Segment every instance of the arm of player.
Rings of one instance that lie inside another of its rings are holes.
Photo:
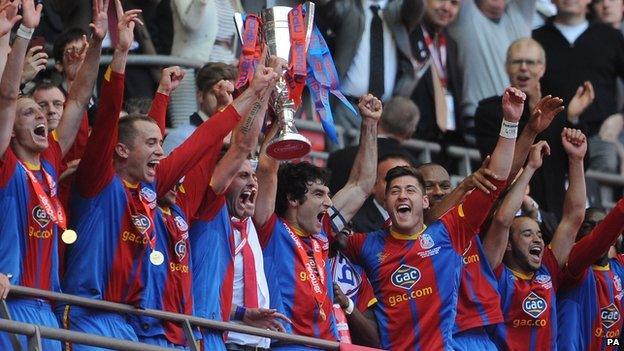
[[[532,145],[533,145],[538,134],[539,134],[548,128],[554,119],[564,108],[562,99],[555,97],[549,95],[539,100],[533,110],[529,121],[527,125],[522,131],[516,143],[511,169],[508,178],[508,182],[513,181],[521,167],[524,165]]]
[[[22,72],[22,68],[26,53],[29,39],[25,39],[18,35],[15,40],[11,49],[6,66],[0,81],[0,122],[0,156],[4,154],[10,143],[15,118],[19,89],[20,79]],[[35,7],[33,0],[24,0],[22,3],[22,25],[27,28],[34,30],[39,23],[42,7],[41,3]]]
[[[568,156],[569,164],[569,185],[565,195],[563,212],[563,216],[554,234],[551,242],[551,246],[553,254],[557,260],[560,268],[564,266],[568,260],[568,256],[573,245],[578,231],[583,221],[585,213],[586,195],[583,160],[587,150],[587,141],[584,134],[577,130],[564,128],[562,135],[562,143]]]
[[[360,208],[371,192],[374,185],[377,165],[377,125],[382,113],[382,102],[372,95],[368,94],[360,99],[358,107],[363,118],[360,131],[360,144],[349,177],[345,186],[336,193],[332,198],[333,206],[339,211],[346,222],[350,221],[353,216]]]
[[[10,49],[10,34],[11,30],[19,20],[21,20],[22,16],[17,14],[18,3],[6,0],[0,4],[0,76],[1,76],[7,63],[7,59]]]
[[[177,66],[173,66],[162,69],[161,78],[155,95],[149,110],[148,115],[155,120],[159,127],[164,138],[166,131],[166,114],[170,95],[179,85],[184,76],[185,72]]]
[[[353,305],[353,301],[344,294],[337,283],[333,284],[335,304],[337,302],[344,311],[351,305],[352,311],[350,315],[345,312],[349,327],[349,331],[353,340],[357,340],[360,345],[371,347],[379,347],[380,340],[376,320],[372,311],[366,310],[365,312],[361,312]]]
[[[259,64],[254,75],[254,78],[249,88],[233,101],[229,107],[215,115],[200,125],[189,138],[158,165],[157,172],[157,193],[159,197],[164,195],[178,181],[180,177],[188,172],[216,142],[222,140],[234,127],[242,116],[246,116],[243,120],[240,130],[245,133],[247,137],[251,137],[254,123],[261,123],[256,120],[263,105],[256,103],[272,90],[277,80],[277,75],[272,68]]]
[[[173,0],[172,4],[174,16],[177,12],[179,18],[178,18],[183,27],[188,31],[194,32],[198,30],[203,22],[203,18],[206,12],[206,9],[211,2],[215,0]]]
[[[278,182],[277,175],[279,167],[279,161],[272,158],[266,153],[266,149],[269,142],[277,132],[278,127],[276,123],[265,136],[259,157],[258,165],[256,172],[258,187],[258,192],[256,198],[256,203],[264,205],[255,207],[253,218],[257,228],[261,228],[265,226],[275,211],[275,202]],[[258,235],[261,243],[268,241],[266,237],[263,238],[264,234],[269,234],[268,231],[258,230]]]
[[[610,247],[622,233],[624,230],[624,198],[621,198],[616,205],[598,225],[587,235],[574,245],[569,256],[565,270],[573,276],[579,275],[602,255],[609,250]]]
[[[87,109],[97,77],[102,44],[102,42],[107,33],[108,27],[108,19],[107,12],[109,0],[94,0],[92,6],[92,15],[93,21],[90,25],[92,32],[91,40],[87,42],[86,36],[83,36],[83,50],[86,50],[86,56],[70,88],[64,110],[57,129],[58,143],[64,156],[74,143],[77,134],[83,120],[84,111]],[[82,56],[82,52],[77,54]]]
[[[143,25],[142,21],[138,18],[142,11],[143,10],[135,9],[124,12],[122,5],[120,0],[114,0],[118,21],[118,25],[117,29],[118,33],[118,41],[114,49],[113,58],[110,65],[113,72],[124,74],[129,50],[134,38],[134,27],[138,24]]]
[[[483,239],[483,246],[486,257],[491,268],[496,269],[502,262],[507,245],[509,234],[509,230],[516,214],[520,208],[529,183],[536,170],[540,168],[542,164],[544,155],[550,155],[550,150],[549,146],[545,141],[541,141],[532,146],[527,164],[518,178],[511,187],[509,191],[505,196],[495,213],[490,226],[486,232]]]
[[[286,331],[282,323],[287,323],[292,324],[292,321],[284,315],[278,312],[274,309],[258,308],[244,308],[244,315],[242,319],[242,322],[250,326],[285,333]],[[236,311],[239,306],[233,305],[230,314],[230,320],[235,320],[236,316]]]

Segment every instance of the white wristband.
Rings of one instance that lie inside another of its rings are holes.
[[[352,300],[352,299],[349,298],[349,303],[346,309],[344,309],[345,314],[350,316],[354,309],[354,304]]]
[[[16,33],[17,36],[27,40],[29,40],[31,39],[34,32],[34,30],[33,28],[29,28],[21,24],[18,29]]]
[[[517,136],[518,132],[518,128],[519,122],[510,122],[503,119],[502,122],[500,131],[499,135],[504,138],[511,139],[515,139]]]

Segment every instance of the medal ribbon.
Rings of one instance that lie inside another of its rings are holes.
[[[172,209],[170,208],[167,209],[161,208],[161,214],[169,235],[173,240],[174,244],[181,240],[187,240],[188,236],[187,232],[179,229],[176,223],[175,219],[175,215]],[[169,250],[173,256],[175,256],[178,262],[182,263],[182,260],[180,260],[175,250]]]
[[[253,78],[254,72],[261,53],[260,48],[260,40],[258,40],[258,34],[261,23],[260,18],[253,14],[247,14],[244,20],[243,45],[239,63],[238,74],[239,74],[235,88],[238,90],[244,88]]]
[[[302,6],[300,5],[292,9],[288,14],[289,30],[291,43],[290,50],[290,59],[288,72],[286,74],[286,81],[289,87],[289,99],[293,99],[296,109],[301,105],[301,98],[305,84],[307,71],[306,66],[306,62],[305,41],[306,31]]]
[[[156,207],[155,202],[153,205],[149,203],[146,204],[141,193],[141,187],[140,182],[137,188],[137,195],[144,210],[147,217],[149,223],[149,227],[143,232],[141,228],[135,223],[134,218],[134,214],[144,214],[139,212],[135,207],[132,194],[129,190],[127,186],[124,186],[127,195],[128,205],[129,211],[131,215],[130,217],[133,225],[138,232],[139,233],[144,235],[147,240],[152,252],[155,250],[156,244],[156,235],[154,229],[154,224],[152,218],[153,209]]]
[[[39,203],[50,218],[53,223],[63,230],[67,230],[67,221],[64,210],[56,194],[56,184],[50,175],[44,170],[43,166],[41,166],[41,171],[50,190],[50,196],[48,196],[39,182],[39,181],[32,171],[25,166],[20,160],[19,162],[26,173],[35,192]]]
[[[446,88],[447,86],[447,72],[446,68],[447,54],[447,48],[446,39],[445,35],[441,31],[438,35],[438,45],[439,49],[436,49],[435,43],[433,39],[425,28],[424,25],[422,28],[424,40],[427,46],[431,56],[431,58],[436,68],[441,82],[443,87]]]
[[[321,316],[325,314],[322,309],[323,303],[327,294],[327,290],[325,282],[325,276],[321,264],[323,261],[321,250],[321,248],[316,239],[310,237],[312,244],[313,254],[313,258],[316,269],[316,273],[310,262],[310,261],[302,242],[300,238],[292,231],[288,225],[284,222],[283,224],[294,242],[298,257],[305,267],[307,271],[309,284],[312,289],[314,298],[319,308]]]

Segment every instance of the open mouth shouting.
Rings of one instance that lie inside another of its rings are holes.
[[[148,161],[147,165],[148,173],[149,176],[155,176],[156,174],[156,169],[160,161],[159,159],[155,159]]]
[[[534,244],[529,246],[529,260],[533,263],[537,264],[541,264],[543,249],[544,248],[540,245],[538,244]]]
[[[242,191],[240,197],[239,195],[239,200],[240,202],[243,206],[254,205],[257,192],[258,191],[254,188],[247,188]]]
[[[401,203],[396,206],[395,211],[397,214],[397,219],[400,221],[409,219],[410,216],[412,211],[412,207],[408,204],[406,203]]]

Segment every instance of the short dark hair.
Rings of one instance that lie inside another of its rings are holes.
[[[408,98],[397,96],[389,100],[384,106],[381,118],[379,124],[385,132],[402,137],[407,138],[411,137],[415,130],[420,119],[420,111],[413,101]]]
[[[49,81],[42,81],[36,85],[30,93],[30,96],[34,97],[34,94],[38,91],[42,90],[42,91],[54,89],[58,89],[63,94],[66,99],[67,97],[64,90],[59,87],[60,86],[54,84]]]
[[[237,69],[235,66],[219,62],[209,62],[202,67],[196,74],[196,86],[198,91],[204,92],[210,89],[221,80],[229,80],[233,81],[236,80],[237,74]]]
[[[156,122],[150,117],[146,115],[140,114],[130,114],[119,119],[118,130],[118,142],[130,147],[134,145],[137,133],[137,129],[135,125],[137,121],[144,121],[156,124]]]
[[[288,207],[288,201],[291,199],[304,203],[309,185],[315,182],[319,182],[326,185],[329,181],[330,173],[328,169],[318,167],[306,161],[298,163],[289,163],[281,165],[278,171],[278,179],[277,192],[275,206],[275,211],[278,216],[284,216]]]
[[[394,151],[395,152],[390,152],[379,155],[377,164],[378,163],[379,164],[387,160],[394,159],[399,159],[404,161],[413,166],[414,162],[413,158],[408,152]]]
[[[82,40],[82,37],[87,34],[85,31],[77,27],[73,27],[75,28],[70,28],[64,31],[55,39],[53,47],[53,56],[56,63],[61,63],[63,59],[65,47],[70,43],[77,40]]]
[[[385,177],[386,185],[385,189],[386,193],[389,191],[391,185],[391,181],[397,178],[405,176],[410,176],[416,179],[419,187],[424,195],[425,193],[425,183],[422,176],[414,167],[410,166],[398,166],[393,168],[388,171]]]

